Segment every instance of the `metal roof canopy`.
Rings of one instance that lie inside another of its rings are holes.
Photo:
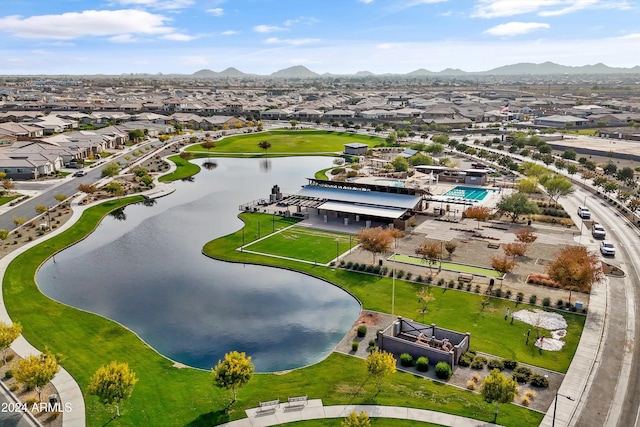
[[[323,199],[330,201],[337,201],[355,204],[362,204],[376,206],[409,209],[414,209],[418,204],[422,197],[403,194],[355,190],[327,187],[315,185],[306,185],[296,194],[299,196]]]
[[[400,218],[406,213],[406,209],[390,208],[381,207],[348,203],[344,202],[327,202],[317,207],[318,209],[322,209],[330,211],[335,211],[349,213],[359,215],[365,215],[374,217],[394,219]]]

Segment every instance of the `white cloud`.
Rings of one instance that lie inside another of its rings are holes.
[[[191,6],[194,4],[194,0],[116,0],[112,2],[112,4],[129,5],[142,6],[156,9],[169,10],[183,9]]]
[[[72,12],[55,15],[43,15],[24,18],[20,16],[8,16],[0,19],[0,31],[9,33],[16,37],[31,39],[43,39],[66,40],[94,36],[117,36],[137,34],[155,35],[171,33],[174,29],[165,26],[165,22],[170,20],[169,18],[143,11],[130,9],[126,10],[101,11],[91,10],[80,12]]]
[[[258,25],[253,28],[255,32],[262,33],[267,33],[286,30],[286,28],[279,27],[275,26],[265,25]]]
[[[227,30],[220,33],[223,35],[236,35],[241,33],[239,31],[231,30]]]
[[[213,9],[208,9],[206,12],[211,14],[215,16],[222,16],[224,13],[224,9],[222,8],[211,8]]]
[[[109,41],[116,43],[134,43],[139,41],[140,40],[135,38],[130,34],[123,34],[119,35],[108,38]]]
[[[381,43],[383,44],[378,44],[376,45],[376,49],[383,50],[390,50],[395,49],[401,46],[401,44],[399,43]]]
[[[357,0],[362,3],[367,4],[373,3],[374,0]]]
[[[265,40],[265,43],[270,44],[282,44],[296,46],[309,44],[316,43],[320,41],[320,39],[309,38],[295,39],[281,39],[273,37]]]
[[[165,40],[176,41],[190,41],[196,38],[193,36],[188,35],[180,33],[172,33],[165,35],[161,36],[161,38]]]
[[[624,9],[629,8],[627,0],[530,0],[526,1],[512,0],[478,0],[478,1],[470,17],[483,18],[491,18],[512,16],[521,14],[536,13],[540,16],[554,16],[566,14],[586,9]]]
[[[497,25],[485,31],[483,33],[495,36],[511,36],[525,34],[540,29],[546,29],[550,28],[550,25],[545,23],[529,22],[509,22],[509,23]]]
[[[314,24],[320,22],[319,20],[313,17],[300,16],[299,18],[287,20],[282,23],[286,26],[290,26],[298,24],[304,25],[308,25],[309,26]]]

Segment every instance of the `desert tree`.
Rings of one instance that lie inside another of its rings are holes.
[[[381,391],[384,378],[391,374],[396,372],[396,361],[393,355],[388,352],[379,350],[371,353],[370,354],[365,361],[366,368],[371,378],[375,380],[378,387],[378,391]]]
[[[570,194],[574,191],[573,186],[570,180],[565,177],[561,175],[554,175],[541,181],[542,184],[550,198],[556,205],[560,197],[566,196]]]
[[[448,254],[448,258],[451,259],[451,258],[457,247],[458,246],[454,243],[450,241],[444,244],[444,247]]]
[[[526,194],[518,192],[504,198],[499,201],[496,206],[500,211],[505,212],[512,218],[512,222],[515,223],[520,215],[536,214],[540,212],[537,204],[529,200]]]
[[[194,154],[192,152],[186,151],[182,151],[179,155],[180,158],[186,161],[188,161],[194,158]]]
[[[14,224],[17,228],[18,227],[22,225],[26,222],[27,218],[23,216],[22,217],[14,216],[13,219]]]
[[[374,228],[365,228],[358,232],[357,239],[362,248],[366,251],[372,253],[373,259],[373,263],[375,264],[376,255],[390,250],[394,240],[393,232],[389,229],[384,229],[381,227],[376,227]]]
[[[104,166],[101,172],[101,176],[104,178],[105,177],[113,177],[119,174],[119,169],[120,169],[118,164],[114,162],[113,162]]]
[[[97,189],[96,185],[92,184],[81,184],[78,186],[78,190],[86,194],[90,194],[88,195],[94,194],[97,190]]]
[[[210,150],[214,148],[216,148],[217,144],[214,140],[208,139],[206,141],[201,144],[201,147],[207,150],[208,154],[209,157],[210,155]]]
[[[536,241],[538,237],[534,234],[530,228],[520,228],[515,234],[516,238],[518,241],[527,245],[532,243]]]
[[[501,403],[511,403],[517,394],[518,387],[516,382],[513,378],[508,378],[497,369],[493,369],[487,377],[481,382],[480,392],[486,402],[491,403],[495,403],[495,409],[494,422],[497,422],[498,412],[498,405]]]
[[[59,370],[59,364],[54,355],[47,353],[43,353],[39,355],[30,355],[18,361],[17,366],[14,372],[14,377],[16,381],[23,384],[28,388],[35,389],[38,396],[38,401],[41,401],[41,396],[42,388],[51,381]]]
[[[89,394],[97,396],[104,405],[115,405],[116,417],[120,417],[119,404],[131,396],[134,387],[138,380],[134,372],[130,369],[128,364],[124,362],[111,361],[109,364],[101,366],[94,374],[91,378],[88,390]]]
[[[437,242],[430,242],[426,241],[421,244],[415,249],[415,254],[421,256],[425,262],[429,265],[430,273],[432,272],[432,265],[442,258],[441,244]]]
[[[502,257],[493,257],[491,260],[491,267],[495,270],[502,274],[501,278],[501,286],[502,284],[502,277],[506,274],[512,271],[516,264],[514,260],[506,255]]]
[[[585,292],[589,292],[593,284],[603,278],[603,269],[599,258],[597,254],[588,251],[586,247],[582,246],[566,246],[558,250],[554,255],[554,260],[546,266],[546,270],[549,277],[563,288],[569,291],[569,302],[571,298],[572,291]]]
[[[6,364],[6,352],[9,347],[20,335],[22,331],[21,323],[14,323],[10,325],[0,321],[0,351],[2,351],[3,361]]]
[[[254,371],[254,366],[250,357],[243,352],[232,351],[226,354],[222,360],[218,361],[217,365],[211,370],[214,378],[214,382],[218,387],[225,388],[232,391],[233,397],[232,404],[237,400],[237,388],[243,386],[252,378]]]
[[[516,257],[520,257],[525,255],[527,248],[526,244],[519,242],[512,243],[504,244],[503,249],[506,257],[510,257],[515,260]]]
[[[476,206],[467,208],[464,212],[466,217],[477,220],[478,228],[480,228],[480,222],[483,222],[487,220],[491,214],[491,209],[485,206]]]
[[[267,140],[263,140],[258,143],[258,147],[264,150],[266,156],[266,154],[268,149],[271,148],[271,143]]]
[[[370,427],[371,423],[368,415],[365,411],[361,411],[359,414],[355,411],[352,411],[341,423],[341,427]]]

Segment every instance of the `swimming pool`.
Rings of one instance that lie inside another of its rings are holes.
[[[447,192],[442,196],[463,198],[467,200],[480,201],[484,199],[487,195],[488,191],[484,189],[473,187],[457,186]]]
[[[388,179],[377,179],[373,182],[378,185],[381,185],[393,187],[404,187],[404,181],[400,180]]]

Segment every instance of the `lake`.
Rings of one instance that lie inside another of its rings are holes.
[[[210,170],[203,168],[193,181],[178,181],[174,194],[158,199],[151,207],[140,204],[126,206],[119,217],[108,215],[88,238],[58,254],[41,267],[36,278],[42,292],[58,301],[114,320],[131,329],[157,351],[173,360],[193,367],[209,369],[230,350],[244,351],[252,357],[257,371],[264,372],[290,369],[318,362],[331,352],[359,315],[360,304],[348,293],[328,283],[299,273],[268,267],[221,262],[205,257],[200,250],[209,241],[237,230],[243,225],[237,217],[239,205],[260,198],[267,198],[273,185],[279,185],[283,193],[296,193],[317,170],[331,166],[332,159],[327,157],[295,157],[270,159],[215,159],[217,168]],[[194,160],[201,165],[204,160]]]

